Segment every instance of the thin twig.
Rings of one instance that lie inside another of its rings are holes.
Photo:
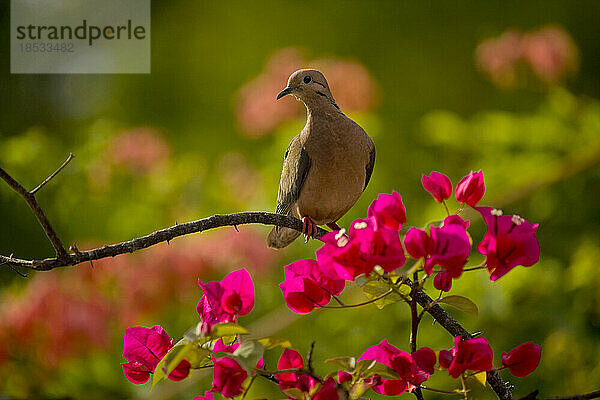
[[[74,158],[74,154],[69,152],[69,156],[67,158],[60,167],[49,176],[35,188],[29,192],[29,193],[33,195],[54,178],[62,169],[66,167],[69,162]]]
[[[301,231],[302,225],[300,220],[294,217],[264,212],[245,212],[225,215],[215,215],[195,221],[175,225],[171,227],[159,230],[147,235],[123,242],[83,251],[73,254],[67,254],[62,258],[57,257],[33,260],[11,258],[0,255],[0,261],[13,266],[45,271],[60,267],[70,266],[85,262],[92,261],[127,253],[150,247],[159,243],[181,236],[199,232],[219,227],[237,225],[252,224],[256,223],[260,224],[281,226]],[[321,228],[317,228],[316,239],[328,232]]]
[[[341,302],[336,296],[332,296],[340,303],[340,306],[322,306],[315,303],[315,305],[319,307],[320,308],[335,309],[352,308],[358,307],[370,304],[382,299],[390,294],[394,292],[392,288],[386,292],[376,297],[367,301],[355,304],[351,304],[349,305],[342,303]]]
[[[43,229],[51,243],[56,253],[56,259],[64,263],[68,258],[68,254],[64,246],[54,230],[48,219],[37,202],[34,195],[35,192],[30,192],[28,191],[5,171],[0,167],[0,177],[16,192],[25,200],[33,212]],[[34,190],[37,190],[55,176],[66,165],[66,161],[61,167]],[[12,263],[9,259],[7,264],[14,266],[19,266]],[[0,259],[0,261],[7,261],[6,257]],[[70,161],[71,156],[66,160]]]
[[[409,340],[411,353],[414,353],[417,349],[417,339],[418,327],[420,320],[418,317],[417,308],[417,299],[415,295],[416,291],[420,289],[418,283],[415,283],[411,289],[411,299],[410,303],[411,313],[411,331]],[[415,397],[419,400],[424,400],[421,388],[417,386],[414,391]],[[414,271],[413,276],[413,282],[419,282],[418,271]]]

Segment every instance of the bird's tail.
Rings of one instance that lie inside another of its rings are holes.
[[[301,233],[298,231],[293,229],[281,227],[274,227],[270,232],[267,239],[267,243],[269,247],[276,248],[282,248],[287,246],[295,240]]]

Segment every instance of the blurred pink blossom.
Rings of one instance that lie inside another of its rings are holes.
[[[316,60],[306,60],[298,49],[292,48],[287,48],[279,51],[270,58],[263,72],[242,87],[237,95],[236,108],[238,127],[243,134],[252,137],[261,137],[267,134],[277,127],[282,122],[295,118],[303,112],[303,108],[300,103],[289,97],[276,101],[276,96],[286,84],[290,74],[301,68],[315,68],[321,70],[326,76],[336,101],[345,112],[362,111],[370,109],[375,105],[378,94],[377,85],[366,68],[357,61],[341,60],[337,58],[331,58]]]
[[[571,37],[564,29],[554,26],[548,26],[529,32],[523,33],[512,29],[508,30],[498,37],[484,40],[476,48],[476,59],[478,67],[498,86],[506,88],[514,87],[519,84],[519,71],[524,66],[530,68],[537,78],[547,84],[556,84],[563,80],[567,75],[576,72],[578,64],[578,51]]]
[[[148,173],[164,165],[168,160],[170,156],[170,150],[169,146],[159,131],[150,127],[139,127],[118,134],[112,137],[109,150],[109,154],[114,164],[124,167],[134,173]]]

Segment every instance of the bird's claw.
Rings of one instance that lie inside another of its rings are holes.
[[[308,217],[303,217],[302,220],[302,234],[304,235],[305,239],[305,243],[308,243],[309,238],[313,237],[316,235],[317,231],[317,225]]]

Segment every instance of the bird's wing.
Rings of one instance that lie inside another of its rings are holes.
[[[375,158],[375,153],[376,155],[374,143],[373,145],[372,143],[372,147],[370,151],[368,164],[367,162],[366,167],[366,171],[365,184],[363,190],[363,192],[366,188],[370,180],[374,168]]]
[[[289,214],[293,205],[299,198],[300,192],[307,175],[310,168],[310,157],[297,136],[291,142],[285,154],[282,173],[281,175],[277,200],[276,213],[285,215]]]

